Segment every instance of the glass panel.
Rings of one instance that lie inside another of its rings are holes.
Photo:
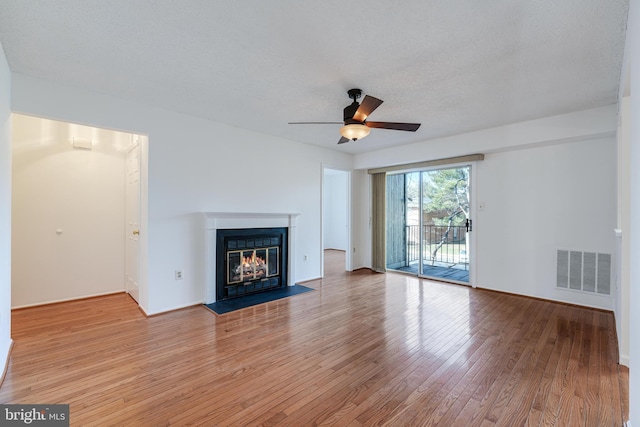
[[[268,275],[271,276],[278,275],[279,260],[279,256],[278,247],[272,248],[267,248],[267,257]]]
[[[266,277],[267,273],[267,249],[257,249],[255,252],[254,264],[255,270],[255,278],[261,278]]]
[[[406,173],[405,193],[406,195],[406,233],[407,237],[406,241],[407,265],[412,269],[410,270],[418,275],[419,269],[420,227],[420,172]]]
[[[243,251],[242,274],[241,280],[252,280],[255,276],[255,263],[254,265],[255,257],[255,251],[251,250]]]
[[[227,252],[227,283],[231,284],[273,276],[279,275],[279,247],[272,247],[270,248],[262,248],[253,250],[237,251],[231,251]]]
[[[227,283],[237,283],[241,281],[241,251],[235,251],[233,252],[227,252],[227,259],[228,261],[227,266],[228,276]]]
[[[442,278],[457,281],[468,282],[468,259],[469,255],[468,236],[465,225],[469,215],[469,167],[425,171],[421,173],[422,185],[422,244],[421,251],[422,265],[421,274],[426,276]]]

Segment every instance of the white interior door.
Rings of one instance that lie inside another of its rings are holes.
[[[126,164],[126,171],[127,175],[126,180],[126,291],[139,303],[139,246],[140,224],[140,180],[141,148],[138,135],[132,135],[132,144],[127,153]]]

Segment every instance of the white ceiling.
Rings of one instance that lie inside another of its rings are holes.
[[[628,0],[410,0],[396,3],[388,0],[351,1],[249,0],[239,1],[177,0],[0,0],[0,39],[12,72],[112,95],[301,142],[354,153],[363,152],[614,103],[617,99],[623,54]],[[385,101],[369,118],[375,121],[422,122],[422,127],[415,133],[374,129],[366,139],[337,146],[339,125],[287,125],[291,121],[342,121],[342,109],[350,103],[345,91],[353,86]]]

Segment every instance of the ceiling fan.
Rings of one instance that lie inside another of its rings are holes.
[[[374,122],[372,121],[367,121],[368,116],[384,102],[379,99],[366,94],[361,103],[356,102],[362,95],[362,89],[351,89],[346,94],[354,101],[345,108],[343,116],[345,122],[289,122],[289,124],[344,124],[340,131],[341,137],[337,144],[342,144],[351,140],[355,141],[365,137],[370,133],[370,128],[376,128],[407,131],[415,132],[420,127],[419,123]]]

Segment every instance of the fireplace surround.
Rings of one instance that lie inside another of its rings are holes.
[[[246,291],[253,283],[253,292],[257,283],[260,291],[273,287],[282,286],[291,286],[295,284],[296,237],[296,221],[299,213],[258,213],[236,212],[208,212],[201,214],[205,224],[205,303],[209,304],[228,297],[241,296],[236,293]],[[231,258],[232,264],[229,268],[229,255],[238,259],[242,258],[242,268],[237,270],[238,277],[227,281],[227,285],[237,287],[230,290],[232,295],[218,295],[218,282],[220,274],[224,278],[229,279],[229,272],[237,267]],[[278,246],[274,236],[264,237],[258,229],[284,229],[280,236],[285,240],[282,245],[285,249],[273,250]],[[223,252],[218,249],[218,234],[226,237],[236,235],[235,243],[236,247]],[[278,257],[279,271],[275,271],[276,266],[273,261],[274,256]]]
[[[270,290],[286,286],[287,280],[288,263],[286,262],[288,249],[288,227],[270,228],[218,229],[216,235],[216,297],[218,301]]]

